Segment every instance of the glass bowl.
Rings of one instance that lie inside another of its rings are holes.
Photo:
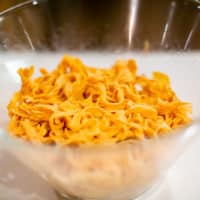
[[[175,131],[164,137],[141,141],[129,141],[113,145],[88,146],[76,147],[64,147],[43,145],[26,143],[18,139],[11,138],[6,132],[8,120],[6,106],[13,92],[21,86],[16,72],[17,66],[26,66],[31,63],[35,65],[37,70],[40,66],[46,65],[48,69],[54,68],[55,64],[61,57],[62,53],[22,53],[12,53],[2,55],[4,59],[4,65],[2,65],[1,79],[2,83],[0,86],[4,94],[1,98],[1,105],[3,109],[0,110],[1,119],[0,124],[2,130],[1,141],[1,148],[10,152],[26,165],[35,171],[43,178],[62,196],[66,198],[91,199],[132,199],[140,196],[154,186],[161,179],[167,174],[169,167],[171,167],[178,157],[186,148],[189,143],[194,140],[195,136],[200,132],[200,125],[198,121],[200,108],[199,103],[200,98],[197,94],[200,89],[200,81],[198,77],[199,71],[198,66],[200,59],[197,53],[191,53],[191,55],[162,53],[150,53],[146,55],[138,53],[132,54],[112,54],[102,54],[90,52],[77,54],[72,52],[73,55],[80,56],[87,63],[94,64],[99,61],[100,66],[108,66],[116,58],[120,56],[127,57],[134,57],[138,61],[139,69],[147,74],[152,71],[165,71],[171,78],[173,87],[179,96],[193,104],[193,116],[194,122],[187,127]],[[145,66],[141,69],[140,66]],[[184,79],[187,75],[187,80]]]
[[[0,149],[9,151],[27,166],[34,170],[54,188],[61,197],[68,199],[95,199],[99,200],[110,199],[132,199],[140,197],[158,183],[186,147],[200,131],[199,118],[200,108],[199,104],[200,98],[198,94],[200,90],[199,69],[200,58],[198,49],[199,45],[199,20],[198,1],[168,1],[150,6],[147,2],[134,0],[105,3],[92,3],[92,1],[60,1],[56,4],[51,1],[28,1],[0,13],[0,44],[2,50],[0,54],[0,91],[4,91],[0,99]],[[98,67],[103,66],[108,67],[118,58],[133,58],[137,61],[140,73],[148,74],[153,71],[161,71],[166,73],[171,77],[172,85],[179,97],[185,101],[191,102],[193,106],[193,123],[184,128],[176,130],[165,136],[153,139],[141,141],[128,141],[117,144],[107,145],[72,147],[61,147],[27,143],[15,138],[8,136],[7,131],[8,116],[7,115],[6,106],[11,96],[20,86],[20,82],[16,72],[19,67],[34,65],[37,69],[44,66],[50,69],[54,68],[65,53],[82,58],[85,63]],[[160,18],[155,14],[155,9],[160,12]],[[188,10],[192,12],[191,16],[185,15]],[[25,12],[28,17],[23,18]],[[180,22],[185,19],[185,24]]]
[[[165,175],[169,167],[173,164],[177,157],[184,149],[188,143],[196,134],[200,132],[200,125],[198,121],[185,129],[178,130],[165,137],[150,140],[138,141],[128,141],[117,144],[108,145],[73,147],[63,147],[28,144],[21,141],[16,141],[2,133],[4,138],[3,144],[1,144],[1,148],[6,149],[17,157],[17,158],[36,172],[48,182],[57,192],[61,196],[66,199],[134,199],[143,195],[154,186],[159,183],[160,179]]]

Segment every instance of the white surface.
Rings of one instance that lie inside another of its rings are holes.
[[[197,53],[179,54],[170,53],[166,54],[158,53],[141,55],[128,53],[126,54],[105,54],[98,55],[98,53],[83,53],[79,55],[88,65],[103,66],[108,66],[114,62],[116,58],[136,58],[139,66],[140,72],[144,72],[148,74],[152,71],[157,70],[168,73],[171,79],[173,87],[179,96],[183,99],[193,103],[194,111],[194,117],[199,116],[200,110],[200,52],[195,52]],[[195,200],[200,200],[200,137],[197,137],[193,143],[175,164],[171,169],[165,180],[157,190],[148,200],[186,200],[190,199]],[[56,200],[56,196],[48,185],[35,174],[16,161],[12,156],[3,154],[3,152],[0,152],[0,200],[22,200],[26,199],[37,200]],[[59,61],[63,54],[25,54],[21,55],[11,54],[6,54],[0,53],[0,89],[1,93],[0,100],[0,116],[5,115],[6,111],[6,105],[10,96],[17,87],[19,82],[16,71],[19,67],[24,67],[33,64],[40,68],[44,66],[52,69]],[[6,119],[0,118],[0,127],[5,129],[6,123]],[[16,194],[21,196],[17,199]]]

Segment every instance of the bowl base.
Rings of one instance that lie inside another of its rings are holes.
[[[146,190],[142,193],[138,195],[139,196],[131,199],[128,200],[154,200],[153,196],[159,192],[161,188],[161,187],[165,181],[165,178],[162,178],[155,183],[148,189]],[[55,191],[55,192],[57,196],[58,200],[81,200],[83,199],[79,198],[73,196],[68,196],[64,194],[60,193],[57,191]],[[154,199],[156,200],[158,198]]]
[[[162,185],[164,184],[165,180],[165,178],[162,178],[160,179],[149,188],[139,195],[139,196],[132,199],[131,200],[157,200],[157,198],[155,199],[154,196],[161,191],[159,190],[162,189]]]

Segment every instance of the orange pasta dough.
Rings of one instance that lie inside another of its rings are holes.
[[[170,81],[167,75],[159,72],[154,72],[152,78],[148,78],[144,75],[137,75],[137,68],[135,60],[119,60],[110,69],[100,69],[84,65],[78,58],[71,57],[66,55],[56,69],[49,73],[45,68],[40,70],[41,76],[34,79],[32,76],[34,72],[34,67],[32,67],[18,70],[22,83],[21,90],[14,94],[8,106],[8,110],[10,119],[8,128],[11,134],[29,141],[37,141],[43,143],[70,144],[87,144],[110,143],[115,143],[131,139],[136,139],[153,138],[170,131],[174,128],[184,125],[190,122],[191,104],[180,101],[170,86]]]

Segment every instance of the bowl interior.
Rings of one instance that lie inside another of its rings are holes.
[[[160,52],[146,53],[128,52],[124,53],[120,52],[119,53],[107,52],[92,52],[88,51],[80,52],[75,52],[65,51],[67,52],[53,53],[1,53],[0,70],[0,91],[3,91],[4,96],[1,96],[0,101],[1,108],[0,111],[0,127],[3,127],[6,131],[6,123],[8,119],[7,116],[6,107],[14,91],[20,88],[20,80],[16,70],[22,67],[27,67],[34,64],[36,71],[36,76],[39,75],[38,71],[39,68],[44,67],[51,71],[58,64],[62,57],[65,53],[77,56],[81,58],[85,63],[91,66],[100,67],[109,67],[118,59],[127,59],[132,58],[137,61],[139,73],[144,73],[151,77],[151,72],[156,71],[160,71],[168,74],[171,80],[172,87],[180,98],[184,101],[191,102],[193,106],[193,112],[192,117],[195,118],[199,116],[200,112],[200,103],[199,105],[200,97],[198,94],[200,90],[200,81],[199,77],[200,69],[199,65],[200,61],[199,52],[189,52],[185,53],[175,52]]]

